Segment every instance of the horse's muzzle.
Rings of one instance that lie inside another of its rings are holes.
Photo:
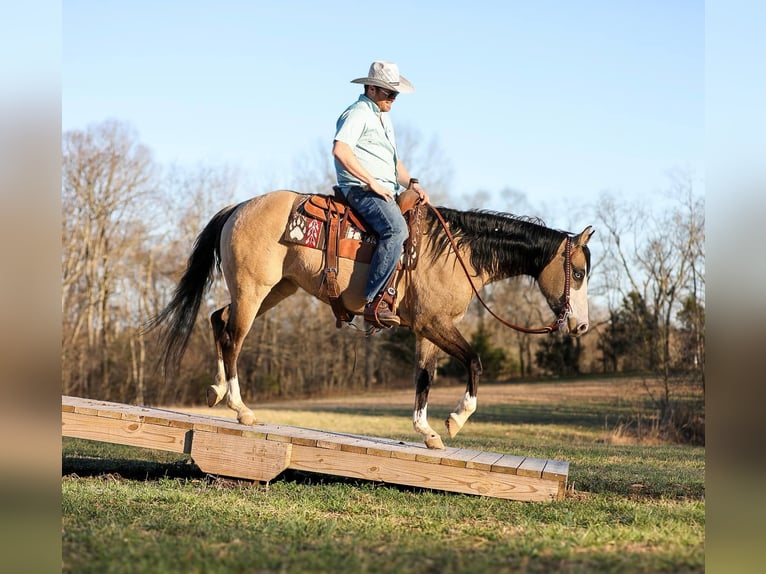
[[[568,334],[573,337],[578,337],[582,335],[588,331],[589,325],[587,322],[578,322],[577,318],[570,313],[567,318],[567,324]]]

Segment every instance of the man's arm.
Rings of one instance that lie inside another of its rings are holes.
[[[398,183],[405,188],[408,188],[411,177],[406,167],[401,160],[397,160],[397,175]],[[423,204],[427,204],[429,201],[428,195],[419,183],[415,183],[413,186],[413,190],[417,192]]]
[[[338,162],[350,173],[368,186],[370,190],[382,197],[387,201],[394,201],[394,194],[381,185],[361,164],[353,152],[352,148],[347,144],[341,141],[335,140],[333,146],[333,155]]]

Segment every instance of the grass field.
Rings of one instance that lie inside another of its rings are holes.
[[[644,382],[627,378],[588,381],[482,386],[478,412],[448,445],[570,461],[570,490],[563,502],[525,503],[409,488],[288,471],[266,486],[205,475],[184,456],[73,439],[64,439],[62,468],[63,570],[69,572],[704,572],[705,494],[704,490],[705,448],[664,443],[648,429],[638,441],[629,422],[652,414]],[[395,392],[257,405],[255,411],[262,421],[415,441],[410,422],[413,392]],[[463,392],[461,386],[437,387],[428,406],[433,425],[446,416]],[[227,409],[215,410],[214,415],[229,416]],[[700,400],[691,392],[686,400]]]

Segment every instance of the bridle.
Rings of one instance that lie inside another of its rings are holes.
[[[489,314],[505,326],[524,333],[533,334],[552,334],[559,330],[572,312],[570,301],[572,236],[567,235],[564,253],[564,269],[565,273],[564,290],[564,304],[558,317],[547,326],[539,328],[529,328],[513,324],[503,319],[491,310],[480,294],[473,282],[469,271],[459,252],[454,238],[449,230],[449,226],[437,208],[432,205],[428,204],[443,228],[447,236],[458,261],[462,268],[476,297]]]

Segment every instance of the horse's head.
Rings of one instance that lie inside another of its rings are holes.
[[[538,278],[538,284],[553,312],[558,315],[560,323],[559,329],[574,337],[584,334],[589,328],[587,290],[588,276],[590,269],[590,253],[587,243],[595,231],[589,225],[583,232],[567,241],[567,239],[562,240],[555,255],[543,269]]]

